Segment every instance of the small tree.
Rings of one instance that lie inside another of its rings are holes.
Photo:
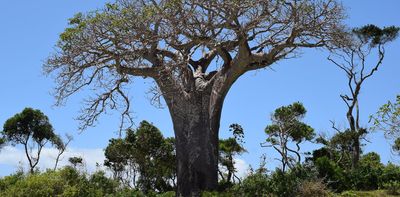
[[[272,147],[280,154],[281,158],[280,160],[282,164],[282,171],[285,172],[287,166],[293,168],[295,163],[300,163],[301,159],[300,144],[305,141],[309,141],[313,139],[315,135],[313,128],[306,124],[301,121],[306,114],[306,110],[302,104],[298,102],[293,103],[293,104],[276,109],[271,118],[272,124],[266,127],[265,132],[268,136],[265,143],[261,143],[263,147]],[[294,141],[296,148],[290,148],[288,144]],[[294,153],[295,157],[292,157]]]
[[[6,121],[3,128],[2,134],[5,138],[6,141],[11,142],[12,145],[16,145],[19,144],[23,145],[25,153],[29,163],[30,171],[32,174],[39,161],[41,152],[44,146],[49,142],[55,142],[60,139],[54,132],[53,128],[49,121],[48,117],[39,110],[35,110],[31,108],[25,108],[22,112],[15,115]]]
[[[350,41],[348,46],[342,47],[338,50],[334,51],[333,56],[328,58],[332,63],[342,70],[343,70],[347,78],[347,83],[349,90],[349,94],[340,95],[347,107],[346,117],[347,117],[349,129],[345,132],[351,132],[353,148],[352,155],[352,164],[354,168],[357,164],[361,154],[361,141],[368,132],[368,129],[360,127],[360,120],[359,97],[361,89],[365,81],[375,73],[382,64],[384,58],[385,52],[384,46],[389,42],[393,41],[398,35],[399,28],[393,26],[384,28],[382,29],[373,25],[368,25],[353,30],[349,38]],[[377,54],[377,60],[374,64],[368,62],[370,54]],[[339,132],[341,131],[333,124],[333,128]]]
[[[173,181],[176,174],[174,144],[173,140],[166,141],[159,129],[147,121],[142,121],[136,131],[136,141],[134,145],[134,156],[138,166],[140,176],[138,182],[139,187],[146,193],[152,190],[155,190],[159,192],[164,192],[173,190]]]
[[[54,146],[55,146],[58,151],[55,162],[54,169],[55,171],[57,168],[58,164],[60,160],[61,155],[64,154],[64,153],[67,148],[67,147],[69,144],[73,139],[74,138],[70,135],[66,134],[66,140],[64,141],[59,137],[57,136],[53,142],[52,142]]]
[[[175,186],[175,178],[176,176],[174,140],[173,138],[164,138],[158,128],[146,121],[142,121],[139,127],[135,130],[128,129],[125,138],[111,139],[105,151],[106,160],[104,161],[104,165],[108,167],[113,173],[114,177],[127,186],[134,187],[139,187],[143,192],[148,193],[154,190],[160,192],[172,191]]]
[[[220,169],[219,172],[221,178],[229,184],[233,182],[234,184],[235,180],[235,179],[239,181],[241,180],[235,175],[236,169],[234,165],[235,165],[234,156],[239,155],[244,152],[246,151],[242,145],[244,141],[243,142],[244,135],[243,128],[238,124],[234,124],[230,125],[230,132],[231,130],[234,136],[233,138],[231,137],[227,139],[220,139],[219,142],[220,163],[227,171],[226,176]]]
[[[126,186],[131,187],[136,187],[136,183],[138,171],[138,165],[135,159],[134,154],[134,145],[136,137],[134,131],[130,129],[127,129],[125,138],[115,139],[110,139],[108,145],[105,150],[105,155],[106,159],[103,164],[110,169],[113,173],[114,179],[118,180]]]

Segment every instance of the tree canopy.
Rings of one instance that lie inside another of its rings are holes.
[[[300,102],[296,102],[292,104],[287,106],[283,106],[275,110],[271,117],[272,124],[267,126],[265,129],[265,132],[268,136],[265,143],[261,146],[272,147],[281,155],[282,170],[285,172],[286,166],[292,168],[296,166],[294,164],[301,162],[300,143],[306,141],[310,141],[314,138],[315,134],[313,128],[302,121],[306,113],[305,107]],[[294,142],[296,146],[296,149],[290,148],[290,142]],[[296,155],[297,158],[293,158],[292,154]]]
[[[224,88],[217,93],[225,95],[232,83],[245,72],[266,67],[281,59],[290,58],[299,55],[299,49],[306,47],[322,47],[340,43],[343,38],[344,26],[340,23],[344,17],[342,5],[335,0],[319,1],[267,1],[263,0],[229,1],[194,1],[190,0],[178,1],[140,1],[118,0],[114,3],[108,4],[102,9],[87,13],[79,13],[69,20],[69,26],[60,36],[57,52],[50,56],[44,68],[45,72],[54,75],[58,86],[54,92],[59,105],[68,97],[86,87],[97,87],[94,96],[90,97],[80,117],[82,128],[93,125],[101,113],[111,109],[120,109],[124,120],[130,119],[129,114],[131,107],[128,96],[125,91],[133,81],[133,76],[149,77],[154,78],[158,87],[152,89],[157,90],[152,101],[159,101],[159,96],[168,97],[179,95],[184,98],[190,96],[189,92],[204,89],[211,86],[229,71],[230,77],[224,80]]]
[[[13,145],[20,144],[24,146],[25,153],[29,163],[32,174],[39,161],[42,149],[46,144],[48,142],[57,143],[60,141],[59,137],[55,134],[52,126],[49,121],[48,117],[39,110],[37,110],[30,108],[25,108],[22,112],[17,114],[10,118],[4,123],[3,130],[1,133],[7,142],[9,142]],[[35,147],[35,153],[31,150]]]

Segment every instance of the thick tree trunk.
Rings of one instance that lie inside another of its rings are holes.
[[[208,190],[213,190],[217,189],[218,179],[218,133],[219,127],[220,109],[215,117],[209,107],[210,99],[207,97],[198,97],[195,99],[185,102],[175,103],[174,107],[170,107],[174,128],[176,140],[177,162],[177,178],[178,192],[177,196],[199,196],[201,191]]]
[[[189,197],[194,196],[200,196],[201,191],[210,190],[216,190],[218,185],[218,146],[219,140],[218,135],[223,102],[228,91],[234,82],[244,73],[243,67],[237,66],[236,69],[222,70],[213,76],[213,81],[202,73],[196,72],[202,70],[200,67],[194,74],[193,79],[188,80],[187,86],[180,86],[166,74],[162,76],[167,76],[156,80],[166,102],[173,122],[176,141],[175,142],[177,158],[177,196]]]

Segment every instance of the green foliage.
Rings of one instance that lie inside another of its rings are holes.
[[[262,196],[271,192],[270,181],[269,177],[265,174],[257,173],[250,175],[243,180],[240,184],[236,185],[232,188],[232,193],[236,194],[238,196]]]
[[[238,124],[231,124],[230,127],[230,131],[232,131],[234,138],[231,137],[227,139],[219,139],[219,164],[226,169],[227,172],[225,173],[221,170],[219,170],[221,177],[224,180],[220,184],[220,189],[226,188],[231,186],[231,184],[235,182],[235,178],[240,179],[234,175],[236,171],[234,164],[235,164],[234,157],[235,155],[239,155],[246,151],[243,146],[244,140],[243,141],[244,135],[243,128]]]
[[[400,181],[400,166],[396,165],[395,165],[392,163],[388,163],[383,169],[382,173],[380,177],[380,182],[379,186],[381,187],[386,183],[392,182],[395,181]]]
[[[83,163],[83,159],[80,157],[70,157],[68,160],[72,165],[75,169],[78,165],[82,165]]]
[[[158,128],[146,121],[142,121],[136,130],[128,129],[125,138],[121,139],[111,139],[105,150],[106,159],[104,163],[114,174],[114,178],[119,180],[127,186],[131,186],[136,185],[135,177],[137,172],[139,175],[137,185],[141,190],[148,195],[153,192],[164,192],[173,190],[173,184],[175,177],[175,147],[173,138],[164,138]]]
[[[118,183],[114,180],[107,178],[104,171],[98,171],[96,172],[90,176],[89,180],[90,184],[90,188],[102,194],[112,194],[116,193],[116,190],[118,186]]]
[[[106,160],[104,161],[104,165],[108,167],[114,173],[114,177],[119,177],[121,173],[125,170],[125,166],[128,165],[128,161],[132,160],[133,154],[133,144],[129,143],[128,140],[124,139],[110,139],[108,145],[105,150],[105,154]]]
[[[373,190],[378,189],[379,185],[379,180],[382,174],[383,169],[383,165],[380,161],[380,156],[376,153],[372,152],[362,156],[362,157],[357,168],[352,171],[351,175],[354,189],[361,190]]]
[[[272,119],[275,124],[266,127],[265,131],[269,136],[268,141],[274,143],[278,141],[276,137],[280,135],[280,132],[288,132],[284,134],[289,136],[293,141],[297,142],[301,142],[305,140],[309,140],[313,139],[315,135],[314,131],[311,127],[300,121],[305,115],[306,111],[304,107],[301,103],[297,102],[290,105],[281,107],[275,110],[274,114],[272,115]]]
[[[4,143],[4,140],[14,145],[20,144],[24,146],[26,156],[28,160],[30,167],[31,174],[36,166],[38,164],[42,148],[44,147],[46,143],[50,141],[56,146],[60,143],[61,139],[54,132],[52,125],[51,125],[47,116],[39,110],[35,110],[31,108],[25,108],[21,113],[17,113],[6,121],[1,132],[2,138],[1,143]],[[36,153],[34,155],[32,152],[33,147],[36,149]]]
[[[317,173],[315,169],[311,166],[305,165],[296,165],[296,167],[291,169],[286,173],[278,169],[271,175],[271,185],[272,193],[273,193],[279,196],[285,196],[289,197],[294,195],[292,194],[297,194],[299,188],[304,181],[308,180],[312,180],[316,179]]]
[[[387,190],[388,194],[395,195],[399,195],[400,193],[400,181],[391,181],[389,182],[384,184],[383,187]]]
[[[269,196],[290,197],[294,196],[300,192],[299,188],[304,181],[310,181],[316,179],[316,173],[312,166],[303,165],[299,165],[294,168],[284,173],[281,169],[277,169],[269,176],[265,174],[259,173],[252,174],[247,177],[239,184],[234,186],[231,190],[232,193],[238,196]]]
[[[342,191],[350,188],[347,180],[345,171],[335,162],[331,160],[327,157],[325,156],[318,158],[314,163],[318,172],[318,177],[323,179],[327,184],[329,188],[333,189],[336,191]]]
[[[356,28],[352,31],[364,42],[370,42],[371,46],[373,47],[377,45],[384,44],[387,42],[393,41],[398,35],[400,28],[393,26],[385,27],[382,29],[374,25],[370,24],[371,25],[367,25],[360,28]]]
[[[300,147],[300,143],[312,140],[315,136],[314,129],[309,126],[301,121],[304,117],[306,113],[306,110],[300,102],[296,102],[290,105],[281,107],[275,110],[271,117],[272,123],[265,128],[265,132],[268,136],[266,142],[263,146],[267,147],[272,146],[280,154],[281,158],[282,168],[285,172],[286,166],[293,167],[295,163],[299,164],[301,160]],[[288,142],[291,141],[296,144],[296,148],[290,148]],[[295,159],[292,154],[296,155]]]
[[[348,190],[375,190],[383,187],[387,183],[400,180],[400,166],[395,165],[390,163],[385,166],[380,162],[380,156],[376,153],[372,152],[362,156],[357,167],[353,169],[349,169],[339,165],[336,161],[331,159],[327,156],[323,154],[314,154],[320,157],[310,159],[318,171],[318,177],[324,180],[324,181],[328,186],[331,189],[336,192],[340,192]]]
[[[374,124],[373,129],[376,130],[384,131],[385,135],[385,137],[391,140],[393,140],[392,148],[395,152],[400,153],[400,95],[397,95],[396,101],[394,102],[389,101],[385,104],[381,106],[376,114],[371,116],[371,120]]]
[[[1,179],[0,180],[0,191],[4,191],[9,187],[15,184],[22,179],[24,179],[24,175],[23,172],[17,172],[17,173],[7,176],[6,176]]]
[[[159,130],[153,125],[145,121],[142,121],[139,127],[136,131],[136,143],[134,144],[135,152],[135,159],[139,167],[139,171],[140,175],[138,182],[141,188],[144,192],[152,190],[156,190],[162,192],[169,191],[173,189],[169,182],[175,175],[175,157],[173,141],[172,140],[166,141]]]
[[[31,197],[54,196],[71,197],[92,196],[96,197],[109,196],[122,196],[118,194],[125,192],[119,188],[118,183],[113,180],[106,177],[104,172],[100,171],[96,172],[90,176],[81,173],[70,167],[66,167],[60,170],[56,171],[49,170],[49,171],[42,173],[30,174],[26,176],[20,173],[0,179],[0,196],[8,197],[9,196]]]
[[[22,112],[15,115],[7,120],[4,125],[2,133],[6,140],[14,144],[26,143],[24,142],[31,137],[36,143],[41,144],[46,140],[52,140],[55,136],[53,128],[49,121],[48,117],[39,110],[35,110],[31,108],[25,108]]]

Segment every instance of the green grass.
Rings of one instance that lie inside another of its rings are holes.
[[[389,195],[386,190],[377,190],[373,191],[352,191],[350,192],[354,194],[358,197],[391,197],[400,196],[400,195]],[[338,196],[342,196],[344,195],[340,195]],[[346,196],[345,194],[344,196]],[[349,194],[348,196],[350,196]]]

